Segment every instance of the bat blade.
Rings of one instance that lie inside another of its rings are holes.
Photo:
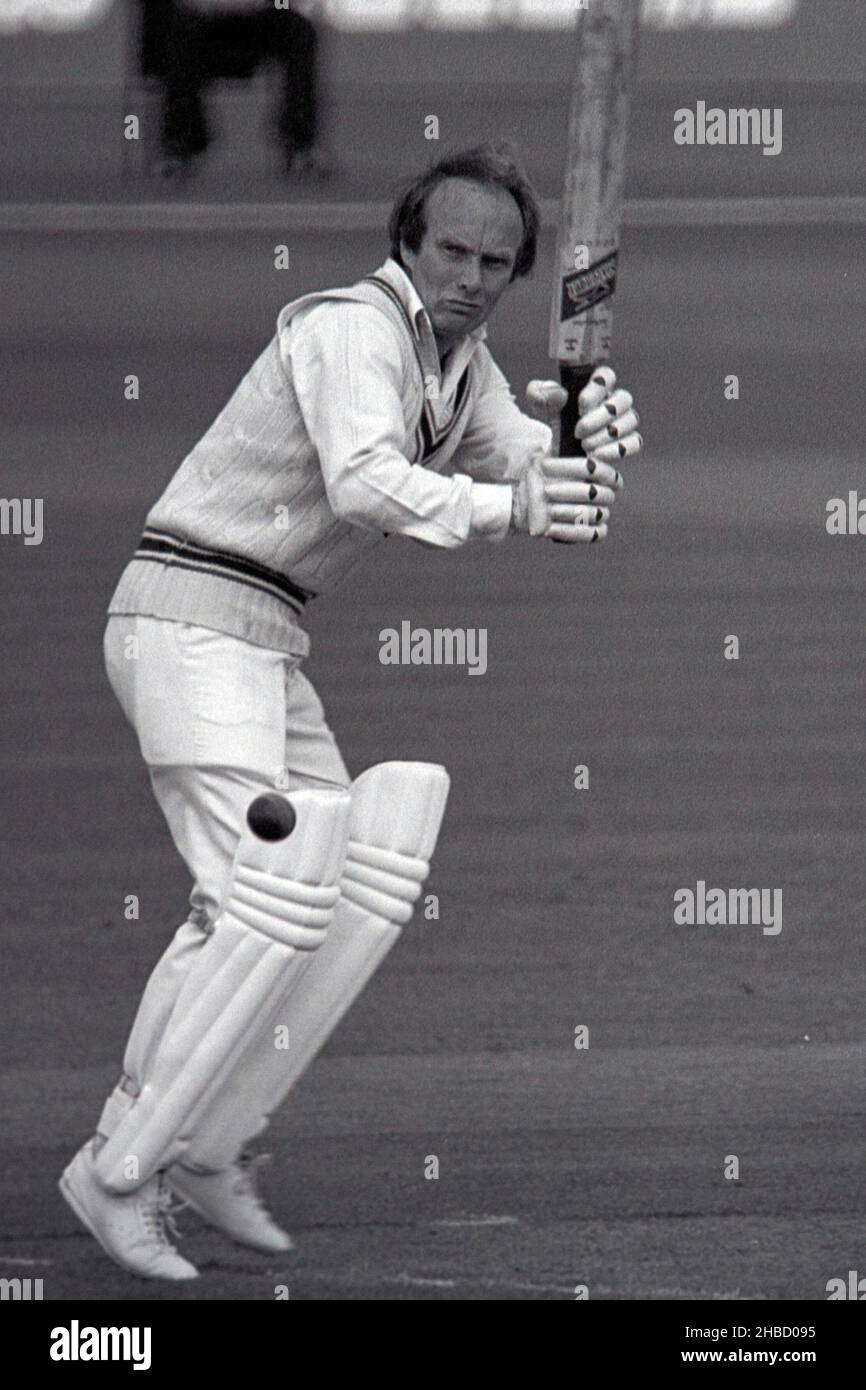
[[[576,26],[576,64],[570,109],[565,182],[557,240],[549,339],[549,355],[559,363],[560,379],[570,394],[560,420],[560,454],[566,456],[582,452],[573,434],[578,418],[577,397],[590,378],[592,366],[609,358],[612,338],[612,302],[616,284],[628,117],[636,57],[640,0],[589,0],[589,8],[578,10]]]

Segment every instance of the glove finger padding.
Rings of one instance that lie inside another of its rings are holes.
[[[608,396],[612,394],[616,385],[616,374],[608,365],[602,364],[595,369],[589,383],[583,389],[578,398],[578,409],[580,415],[584,415],[601,404]]]
[[[623,479],[617,470],[604,461],[600,463],[594,454],[592,458],[577,456],[573,458],[561,458],[545,457],[541,463],[547,482],[548,490],[551,486],[560,484],[567,486],[576,481],[586,481],[605,486],[618,492],[623,487]]]
[[[556,522],[551,524],[547,534],[548,538],[554,541],[568,544],[585,543],[592,543],[603,540],[607,537],[608,531],[607,525],[603,523],[597,526],[568,525],[564,523]]]
[[[626,412],[623,416],[609,422],[601,428],[582,437],[582,446],[587,454],[594,456],[596,451],[616,440],[624,440],[638,430],[639,418],[637,412],[632,409]],[[577,429],[581,428],[580,424]]]
[[[572,525],[578,524],[591,527],[608,521],[611,510],[607,507],[566,504],[553,504],[550,509],[552,523],[564,523]]]
[[[633,398],[630,392],[618,388],[600,405],[587,412],[582,413],[575,429],[575,438],[584,439],[600,430],[604,429],[608,424],[617,422],[628,414],[633,405]]]
[[[624,438],[594,449],[592,456],[594,460],[604,462],[614,462],[626,457],[634,457],[641,453],[643,448],[643,439],[639,432],[633,431]]]
[[[601,506],[612,506],[618,494],[611,488],[588,481],[548,481],[545,486],[545,492],[549,504],[558,503],[577,503],[588,504],[595,503]]]
[[[540,457],[532,462],[515,489],[515,528],[535,537],[544,537],[564,543],[591,543],[606,537],[609,508],[601,504],[605,501],[613,502],[616,493],[603,487],[575,482],[551,481],[545,470],[545,459]]]
[[[545,480],[539,460],[531,465],[525,476],[527,487],[527,531],[532,536],[543,536],[547,533],[551,518],[545,487]]]

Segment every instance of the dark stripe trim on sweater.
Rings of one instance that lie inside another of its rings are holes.
[[[285,601],[296,613],[300,613],[307,601],[315,596],[315,592],[302,587],[284,575],[245,557],[229,552],[215,550],[192,543],[170,533],[146,528],[134,558],[163,563],[167,566],[216,575],[266,592]]]
[[[438,437],[434,433],[431,427],[426,408],[421,417],[421,430],[424,443],[423,454],[425,461],[440,448],[450,434],[456,424],[464,404],[468,397],[468,391],[469,367],[467,366],[459,381],[456,392],[454,410],[450,421]]]

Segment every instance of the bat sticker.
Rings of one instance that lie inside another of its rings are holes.
[[[564,322],[579,315],[612,296],[615,290],[618,252],[614,251],[586,269],[563,277],[560,320]]]

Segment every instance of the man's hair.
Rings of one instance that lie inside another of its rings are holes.
[[[415,253],[420,249],[426,229],[425,208],[430,193],[445,179],[459,178],[489,187],[502,188],[510,194],[520,210],[524,232],[512,273],[512,279],[528,275],[535,262],[540,219],[537,197],[510,145],[502,142],[497,144],[487,143],[447,155],[430,166],[426,172],[415,178],[394,203],[388,225],[392,258],[402,264],[400,249],[402,241]]]

